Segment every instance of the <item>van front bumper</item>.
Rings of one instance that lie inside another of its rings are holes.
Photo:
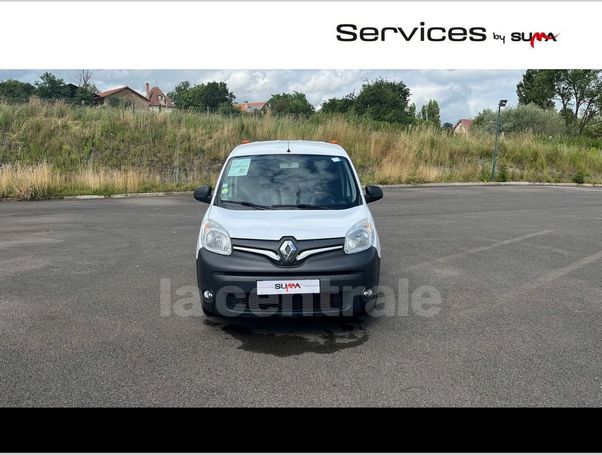
[[[372,247],[365,251],[353,254],[345,254],[342,249],[323,253],[310,257],[300,264],[291,266],[282,266],[275,264],[267,258],[251,253],[235,250],[228,256],[216,254],[201,248],[196,261],[198,285],[203,306],[208,312],[226,316],[259,316],[352,315],[361,312],[369,299],[363,296],[363,290],[376,288],[379,284],[380,260],[376,249]],[[286,294],[262,296],[257,295],[257,281],[270,280],[310,280],[320,280],[320,294]],[[204,296],[205,291],[210,291],[213,297],[208,299]]]

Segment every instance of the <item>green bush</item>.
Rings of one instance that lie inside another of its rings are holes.
[[[579,184],[584,184],[585,182],[585,178],[586,176],[584,171],[580,170],[578,171],[577,171],[573,178],[573,182]]]
[[[552,110],[546,110],[533,104],[528,105],[520,105],[515,108],[502,109],[500,116],[500,128],[503,133],[512,133],[531,132],[535,134],[555,137],[563,133],[565,128],[561,115]],[[473,126],[491,134],[495,133],[496,128],[497,112],[487,109],[478,114],[474,120]]]
[[[507,182],[508,180],[508,168],[506,164],[502,164],[499,166],[499,170],[496,176],[496,181],[499,182]]]

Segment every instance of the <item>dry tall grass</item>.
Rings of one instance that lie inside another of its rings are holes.
[[[367,121],[319,114],[305,120],[270,116],[259,117],[251,116],[228,117],[184,112],[161,115],[110,108],[87,108],[33,101],[24,105],[0,105],[0,196],[30,199],[81,193],[96,194],[181,189],[188,189],[202,183],[213,182],[227,154],[244,139],[254,141],[276,139],[337,140],[350,154],[364,183],[387,183],[481,181],[489,179],[494,138],[489,134],[475,132],[467,136],[449,136],[442,131],[426,128],[406,128]],[[578,175],[584,175],[586,181],[602,183],[602,151],[589,143],[576,143],[566,138],[542,138],[529,134],[505,135],[500,142],[500,173],[504,179],[552,182],[570,182]]]
[[[19,199],[39,199],[44,198],[51,194],[54,188],[57,187],[58,181],[57,175],[53,173],[51,167],[47,164],[43,164],[31,166],[25,166],[18,164],[8,164],[0,167],[0,197],[15,197]]]
[[[32,200],[37,199],[45,199],[58,196],[81,194],[107,195],[119,193],[131,193],[147,191],[152,191],[159,188],[164,190],[191,189],[196,185],[184,184],[177,185],[162,181],[159,177],[146,170],[114,170],[85,168],[72,172],[61,171],[49,164],[45,162],[34,165],[8,164],[0,167],[0,197]]]

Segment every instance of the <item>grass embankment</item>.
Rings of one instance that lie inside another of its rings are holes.
[[[26,105],[0,105],[0,197],[35,199],[77,194],[109,194],[131,192],[186,190],[203,183],[213,183],[226,155],[245,138],[251,141],[277,139],[336,140],[347,149],[365,183],[469,182],[489,180],[494,139],[492,135],[475,132],[467,136],[449,136],[440,131],[426,128],[409,129],[359,120],[317,115],[304,121],[288,118],[243,116],[230,118],[196,113],[176,112],[167,115],[110,108],[73,107],[60,103],[50,104],[34,101]],[[602,183],[602,151],[584,141],[580,143],[559,138],[542,138],[527,134],[505,135],[500,142],[499,177],[509,181],[565,182],[580,181]]]

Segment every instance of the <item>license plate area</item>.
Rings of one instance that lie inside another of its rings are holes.
[[[257,295],[276,295],[299,294],[320,294],[320,280],[316,279],[308,280],[281,279],[279,280],[265,280],[257,281]]]

